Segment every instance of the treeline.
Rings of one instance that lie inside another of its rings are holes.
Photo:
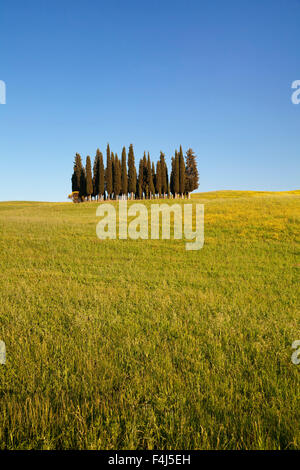
[[[199,177],[197,168],[196,157],[192,149],[188,149],[184,158],[182,146],[172,157],[170,179],[164,153],[160,151],[160,157],[155,166],[146,152],[140,160],[137,173],[133,145],[129,145],[128,157],[123,146],[121,158],[111,150],[108,143],[106,151],[106,166],[104,166],[103,154],[97,149],[92,168],[90,155],[86,159],[86,166],[82,164],[81,155],[76,153],[72,178],[72,197],[75,202],[96,200],[127,199],[141,199],[190,197],[190,193],[199,187]]]

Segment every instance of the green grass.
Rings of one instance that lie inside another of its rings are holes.
[[[0,337],[7,345],[7,364],[0,367],[0,449],[300,449],[299,416],[300,367],[291,363],[292,341],[299,339],[299,267],[300,191],[281,193],[221,192],[193,195],[193,202],[205,203],[205,244],[201,251],[186,251],[183,241],[166,240],[140,241],[98,240],[96,236],[96,203],[0,203],[0,278],[1,292]]]

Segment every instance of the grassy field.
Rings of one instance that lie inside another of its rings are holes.
[[[300,405],[299,401],[300,367],[291,362],[292,342],[300,338],[299,267],[300,191],[282,193],[220,192],[193,195],[193,201],[205,203],[205,244],[201,251],[186,251],[184,241],[99,240],[96,236],[96,204],[8,202],[0,204],[0,284],[1,288],[0,339],[5,341],[7,349],[7,365],[0,365],[0,449],[300,449]]]

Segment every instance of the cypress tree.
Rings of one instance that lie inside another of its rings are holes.
[[[113,179],[114,185],[114,195],[116,200],[117,200],[119,195],[120,195],[121,189],[121,167],[120,162],[118,158],[117,154],[116,154],[113,161],[114,175]]]
[[[80,197],[83,202],[86,196],[86,178],[85,169],[83,166],[81,169],[80,182],[79,197]]]
[[[185,192],[185,164],[182,150],[182,146],[180,144],[179,157],[179,192],[181,193],[181,197],[182,199]]]
[[[75,171],[74,171],[71,178],[72,188],[72,192],[77,191],[78,191],[76,181],[76,176]]]
[[[148,198],[149,190],[148,180],[147,167],[147,161],[146,152],[144,152],[143,159],[143,184],[142,188],[145,195],[145,198]]]
[[[175,154],[175,158],[174,177],[174,196],[176,199],[180,189],[179,180],[180,175],[179,164],[179,155],[176,149]]]
[[[138,199],[142,199],[143,195],[142,186],[140,181],[138,181],[138,190],[137,195]]]
[[[122,193],[122,170],[121,161],[118,157],[118,166],[119,182],[119,190],[118,195],[121,195]]]
[[[149,194],[149,198],[151,199],[155,191],[154,188],[152,173],[151,166],[150,155],[148,151],[147,166],[147,182]]]
[[[114,192],[114,183],[115,167],[115,157],[113,152],[111,152],[111,159],[112,175],[112,192],[113,194]],[[112,193],[111,197],[115,197],[114,196]]]
[[[103,160],[103,156],[101,152],[99,154],[99,165],[98,169],[99,175],[99,180],[98,193],[100,198],[103,199],[105,188],[105,173]]]
[[[173,194],[175,198],[180,194],[182,198],[186,193],[190,198],[190,192],[198,188],[199,184],[199,177],[197,166],[196,157],[192,149],[189,148],[186,153],[185,163],[181,145],[179,152],[175,151],[175,157],[172,157],[172,161],[171,178],[169,179],[167,166],[164,153],[160,151],[160,158],[156,166],[156,172],[154,163],[151,164],[149,152],[146,158],[146,151],[139,163],[139,174],[137,179],[133,146],[134,145],[130,144],[128,154],[128,171],[126,163],[126,150],[123,146],[122,153],[122,161],[115,155],[111,151],[108,143],[107,148],[107,164],[104,172],[103,156],[99,149],[97,149],[92,172],[91,163],[91,158],[87,156],[85,168],[83,167],[80,154],[76,153],[74,163],[73,172],[71,180],[72,184],[72,191],[78,191],[82,201],[86,197],[91,201],[91,196],[96,197],[100,196],[102,200],[106,190],[109,200],[114,194],[116,198],[121,194],[125,197],[130,193],[132,200],[134,194],[142,198],[144,194],[146,198],[150,198],[157,193],[159,197]]]
[[[164,198],[167,191],[167,170],[165,160],[165,156],[163,152],[160,152],[160,162],[161,180],[161,191]]]
[[[80,154],[76,153],[74,163],[74,171],[72,177],[72,191],[80,191],[81,179],[81,177],[82,163]]]
[[[121,192],[124,197],[127,198],[128,192],[128,181],[127,168],[126,155],[126,151],[125,147],[123,147],[122,152],[122,178],[121,176],[122,183]]]
[[[175,197],[174,183],[175,165],[175,159],[176,158],[172,157],[171,162],[171,167],[170,184],[170,190],[174,197]]]
[[[166,176],[167,189],[166,191],[168,199],[170,196],[170,186],[168,174],[168,169],[166,165],[165,170]]]
[[[153,184],[153,192],[155,198],[156,190],[156,179],[155,166],[153,161],[152,164],[152,171],[151,169]]]
[[[135,162],[133,146],[131,143],[129,147],[128,158],[128,190],[130,194],[131,192],[131,199],[133,199],[133,194],[137,193],[136,192],[137,180],[137,175],[135,166]]]
[[[106,188],[108,199],[110,199],[112,195],[113,190],[112,171],[112,167],[111,154],[109,144],[107,144],[107,156],[106,175]]]
[[[196,156],[191,148],[189,148],[186,153],[186,168],[185,172],[186,176],[186,187],[185,189],[188,194],[189,199],[190,197],[190,192],[198,188],[199,184],[199,176],[197,168]]]
[[[156,167],[156,194],[157,192],[159,199],[161,196],[162,191],[161,178],[161,165],[160,161],[158,161]]]
[[[139,166],[138,183],[138,198],[141,199],[143,198],[144,180],[144,164],[143,159],[140,159]]]
[[[100,151],[101,150],[97,149],[96,154],[94,161],[93,168],[93,196],[97,198],[98,198],[99,194],[99,165]]]
[[[87,156],[86,161],[86,195],[89,201],[90,199],[91,201],[91,196],[93,193],[92,171],[91,166],[91,161],[90,156]]]

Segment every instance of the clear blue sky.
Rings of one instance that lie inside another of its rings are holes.
[[[300,0],[105,0],[0,0],[0,78],[7,84],[7,105],[0,105],[0,145],[1,169],[0,200],[41,200],[64,201],[70,192],[70,180],[75,152],[93,157],[98,146],[104,153],[107,142],[120,157],[122,145],[134,144],[136,162],[145,151],[150,151],[152,160],[157,161],[160,149],[165,152],[169,164],[175,148],[182,144],[184,150],[192,146],[198,157],[201,191],[224,189],[283,190],[300,188],[300,106],[291,103],[291,83],[300,78]]]

